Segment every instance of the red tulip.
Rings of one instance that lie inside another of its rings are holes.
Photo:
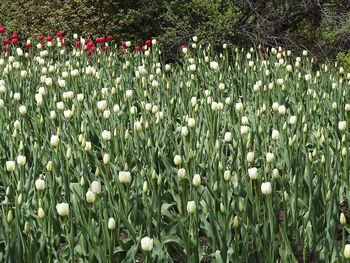
[[[101,43],[105,42],[105,38],[103,37],[99,37],[101,38],[96,38],[96,42],[99,43]]]
[[[42,44],[42,48],[45,48],[45,44]]]
[[[85,39],[85,45],[86,45],[91,41],[89,39]]]
[[[25,46],[26,48],[30,48],[30,44],[27,44],[26,42]]]
[[[108,47],[106,46],[104,46],[104,51],[107,51]]]
[[[5,51],[7,48],[7,46],[5,45],[1,47],[3,48],[2,49]]]
[[[3,55],[6,55],[6,52],[4,50]]]
[[[126,41],[124,41],[121,43],[123,44],[121,45],[125,47],[126,45]]]
[[[138,51],[140,51],[140,46],[135,46],[135,50]]]
[[[18,42],[18,39],[12,39],[12,43],[15,44],[19,43]]]
[[[282,50],[281,55],[281,57],[284,57],[284,52]]]
[[[80,41],[76,41],[76,46],[79,48],[81,48],[81,42]]]
[[[0,28],[0,33],[4,33],[5,31],[5,29],[1,27]]]
[[[121,53],[123,53],[124,54],[126,50],[125,49],[121,49]]]
[[[6,38],[4,40],[4,44],[7,44],[5,45],[10,44],[10,39]]]
[[[57,35],[57,37],[62,38],[62,32],[58,32]]]
[[[42,41],[44,40],[44,36],[39,36],[39,40]]]
[[[187,47],[184,45],[182,45],[181,48],[181,50]]]
[[[91,51],[87,51],[87,53],[86,51],[87,55],[91,56],[89,55],[91,55]]]
[[[142,51],[145,51],[146,50],[146,46],[142,46]]]
[[[264,58],[266,55],[265,53],[262,54]]]
[[[92,55],[90,55],[89,57],[91,60],[92,56]]]
[[[30,49],[30,52],[33,52],[33,49]]]
[[[94,46],[92,46],[91,49],[91,51],[95,52],[96,51],[96,47]]]
[[[47,36],[47,40],[51,42],[53,39],[53,37],[51,36]]]
[[[14,39],[18,39],[18,35],[17,34],[13,34],[12,37]]]
[[[151,46],[151,40],[148,40],[144,43],[148,46]]]
[[[107,37],[108,41],[112,41],[113,37],[110,35],[108,36]]]

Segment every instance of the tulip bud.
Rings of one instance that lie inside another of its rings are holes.
[[[98,181],[93,181],[91,184],[91,189],[93,193],[97,194],[101,193],[101,183]]]
[[[266,155],[266,159],[267,163],[272,163],[274,159],[274,154],[272,153],[267,153]]]
[[[188,134],[188,130],[186,126],[185,126],[181,128],[181,132],[182,136],[186,137]]]
[[[226,132],[224,136],[225,143],[226,142],[231,142],[232,140],[232,134],[230,132]]]
[[[109,218],[108,223],[108,229],[111,230],[115,230],[116,226],[116,223],[114,218]]]
[[[199,174],[195,174],[193,177],[193,178],[192,182],[195,187],[199,187],[201,184],[201,178]]]
[[[161,185],[162,180],[162,176],[160,174],[158,177],[157,184],[160,185]]]
[[[280,134],[278,130],[273,130],[272,133],[272,140],[279,140],[280,136]]]
[[[226,181],[230,181],[231,177],[231,171],[230,170],[226,170],[224,173],[224,180]]]
[[[10,223],[13,221],[13,214],[12,210],[9,210],[7,216],[7,222]]]
[[[255,180],[258,178],[258,169],[255,167],[251,168],[248,169],[248,174],[250,178],[250,179]]]
[[[344,248],[344,256],[346,259],[350,259],[350,244],[346,244]]]
[[[51,172],[53,168],[53,164],[52,161],[49,161],[46,166],[47,171],[50,172]]]
[[[43,191],[45,188],[45,181],[41,179],[37,179],[35,182],[35,186],[38,191]]]
[[[59,137],[56,135],[52,135],[50,141],[51,146],[53,147],[57,147],[59,141]]]
[[[254,152],[248,152],[247,155],[246,159],[247,157],[247,162],[250,163],[254,162],[254,158],[255,156]]]
[[[237,111],[238,112],[242,112],[243,108],[243,104],[241,103],[237,103],[235,107]]]
[[[96,198],[96,194],[90,190],[88,191],[87,191],[86,195],[86,199],[87,203],[90,203],[91,204],[95,202]]]
[[[265,182],[261,184],[261,190],[262,194],[266,195],[270,195],[272,193],[272,189],[271,184],[270,182]]]
[[[218,182],[216,181],[213,187],[213,191],[216,192],[218,189]]]
[[[15,169],[15,162],[13,161],[7,161],[6,164],[6,170],[9,172],[13,172]]]
[[[195,201],[189,201],[187,204],[187,212],[190,214],[194,214],[196,211],[196,206]]]
[[[273,169],[273,178],[276,179],[279,177],[279,173],[278,169],[274,168],[276,169]]]
[[[189,128],[191,128],[195,127],[195,119],[193,118],[189,118],[188,120],[188,124]]]
[[[340,218],[340,224],[345,225],[346,223],[346,218],[344,214],[345,213],[341,213]]]
[[[71,148],[68,148],[66,154],[66,158],[67,160],[71,159],[72,153]]]
[[[347,150],[344,146],[342,149],[342,153],[341,151],[342,155],[342,156],[346,156],[347,154]]]
[[[148,189],[148,182],[146,181],[144,181],[143,186],[143,192],[146,193],[147,193]]]
[[[56,205],[56,209],[59,215],[62,216],[67,216],[69,213],[69,205],[66,203],[59,203]]]
[[[38,212],[38,216],[41,220],[42,219],[45,217],[45,213],[42,207],[39,207]]]
[[[20,207],[21,206],[23,202],[23,198],[22,193],[18,196],[17,201],[17,203]]]
[[[150,252],[153,248],[153,239],[152,239],[148,237],[145,237],[141,239],[141,246],[142,250],[146,252]]]
[[[91,151],[91,142],[85,142],[85,144],[84,151],[89,152]]]
[[[17,164],[20,166],[24,166],[26,163],[26,157],[21,155],[20,154],[17,158]]]
[[[224,213],[225,212],[225,208],[223,203],[221,201],[220,205],[220,209],[221,213]]]
[[[182,161],[182,159],[180,155],[176,155],[174,158],[174,164],[177,166],[181,165]]]
[[[340,131],[345,131],[347,126],[347,125],[346,121],[339,121],[338,123],[338,127]]]
[[[184,168],[180,168],[178,171],[178,177],[181,179],[185,179],[186,177],[186,170]]]
[[[239,211],[242,212],[244,211],[244,206],[242,202],[240,200],[239,203]]]
[[[25,233],[29,233],[30,229],[28,220],[27,222],[26,220],[24,227],[24,231]]]
[[[110,155],[107,153],[103,155],[103,162],[106,166],[107,165],[110,163]]]
[[[85,185],[85,180],[83,176],[81,176],[80,183],[80,184],[83,188]]]

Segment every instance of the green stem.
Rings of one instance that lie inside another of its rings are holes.
[[[270,244],[271,252],[271,259],[273,263],[274,261],[274,230],[273,219],[274,219],[273,215],[272,204],[271,195],[268,195],[267,198],[267,202],[269,218],[270,229],[271,245]]]
[[[112,230],[110,234],[110,247],[109,251],[110,249],[109,254],[109,263],[112,263],[113,261],[113,251],[115,239],[114,230]]]
[[[343,225],[342,236],[342,253],[341,258],[342,256],[342,262],[344,263],[345,261],[344,255],[345,241],[345,228]]]

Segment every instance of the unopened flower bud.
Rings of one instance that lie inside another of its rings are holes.
[[[53,164],[52,161],[49,161],[46,166],[47,171],[50,172],[51,172],[53,168]]]
[[[346,223],[346,218],[343,212],[342,214],[341,212],[340,217],[340,223],[343,225],[347,224]]]
[[[109,218],[108,223],[108,229],[111,230],[115,230],[116,226],[116,223],[114,218]]]

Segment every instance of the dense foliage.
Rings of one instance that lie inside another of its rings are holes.
[[[202,44],[211,44],[219,48],[223,42],[244,46],[255,46],[260,43],[266,46],[283,46],[294,51],[308,50],[310,54],[322,61],[335,58],[338,52],[350,50],[349,32],[350,20],[350,2],[345,0],[324,0],[320,1],[292,0],[281,1],[277,0],[260,0],[256,1],[248,0],[231,1],[221,0],[175,0],[167,1],[153,0],[149,1],[141,0],[131,0],[119,1],[107,0],[103,1],[89,0],[64,1],[58,0],[46,1],[38,0],[16,0],[12,1],[0,1],[0,7],[1,13],[0,24],[12,33],[19,33],[20,38],[26,39],[35,37],[42,34],[47,35],[62,31],[66,37],[71,37],[74,32],[86,37],[112,34],[117,41],[131,40],[134,45],[138,45],[148,39],[156,36],[169,60],[178,60],[178,46],[188,43],[189,36],[198,35]]]

